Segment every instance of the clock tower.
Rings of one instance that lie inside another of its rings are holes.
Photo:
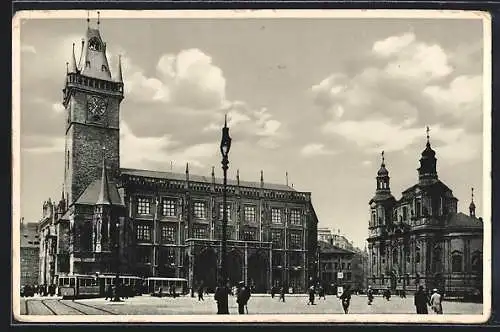
[[[63,104],[66,110],[65,143],[65,190],[69,205],[73,204],[88,186],[95,180],[100,178],[102,170],[102,152],[104,149],[110,181],[118,175],[120,162],[119,157],[119,112],[124,90],[120,58],[118,62],[118,67],[115,77],[112,77],[106,54],[106,43],[102,40],[99,29],[88,26],[85,37],[81,40],[81,49],[78,63],[76,60],[74,43],[72,57],[68,64],[65,86],[63,90]]]

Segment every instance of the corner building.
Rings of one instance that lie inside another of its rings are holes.
[[[57,238],[57,250],[44,258],[53,261],[49,282],[61,274],[80,274],[113,273],[119,268],[120,273],[140,276],[179,277],[188,279],[189,287],[197,287],[202,281],[209,290],[214,289],[218,281],[221,258],[222,208],[223,185],[221,179],[215,177],[215,168],[206,176],[190,174],[188,164],[184,173],[178,173],[120,168],[119,139],[119,117],[120,105],[124,98],[124,84],[120,59],[114,78],[111,74],[106,55],[106,47],[99,30],[89,27],[81,46],[81,53],[77,63],[74,44],[63,93],[63,104],[66,110],[66,134],[64,188],[60,202],[50,206],[51,215],[43,217],[43,223]],[[318,221],[308,192],[299,192],[287,185],[266,183],[262,171],[259,182],[240,181],[239,172],[235,180],[228,180],[228,232],[227,257],[228,275],[232,283],[243,280],[254,286],[257,292],[267,291],[274,284],[284,284],[304,292],[308,280],[316,275],[315,260]]]
[[[368,243],[369,259],[367,280],[369,285],[378,290],[389,288],[397,292],[405,290],[414,292],[420,284],[428,289],[437,288],[449,295],[464,296],[482,294],[483,268],[483,219],[476,216],[473,195],[469,208],[469,215],[457,211],[457,199],[453,194],[451,189],[438,178],[436,152],[432,149],[427,133],[427,144],[421,155],[418,171],[418,183],[403,191],[402,197],[397,201],[391,193],[389,172],[386,167],[383,152],[381,165],[376,178],[377,187],[374,197],[369,201],[371,217],[369,223],[369,234]]]

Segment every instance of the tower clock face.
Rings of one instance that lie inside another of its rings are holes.
[[[88,109],[89,113],[92,117],[92,118],[97,120],[101,118],[104,114],[106,110],[107,106],[107,103],[105,99],[97,96],[90,96],[88,99]]]

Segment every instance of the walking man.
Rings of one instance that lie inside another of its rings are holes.
[[[200,285],[197,291],[198,295],[198,301],[204,301],[203,294],[203,284],[200,284]]]
[[[227,313],[225,308],[227,308],[227,306],[228,296],[230,292],[229,285],[229,280],[225,285],[217,287],[214,296],[214,298],[217,303],[217,314],[225,314]]]
[[[285,288],[283,284],[280,289],[280,294],[279,301],[285,302]]]
[[[308,290],[309,296],[309,300],[307,304],[310,305],[308,304],[314,305],[315,295],[315,289],[314,285],[311,285],[309,288],[309,292]]]
[[[415,304],[417,314],[428,314],[428,303],[429,303],[427,295],[422,285],[420,285],[416,293],[415,292],[414,302],[414,306]]]
[[[435,287],[433,290],[433,293],[431,297],[430,302],[431,307],[436,314],[443,314],[442,303],[442,295],[438,293],[438,291]]]
[[[371,305],[373,301],[374,297],[373,291],[371,287],[372,286],[368,286],[367,295],[368,301],[368,305]]]
[[[342,302],[342,306],[345,314],[348,314],[349,304],[350,306],[351,294],[350,287],[351,286],[347,285],[344,290],[340,298]]]
[[[245,286],[244,282],[240,280],[236,293],[237,294],[238,312],[240,314],[245,314],[245,308],[251,295],[249,287]]]

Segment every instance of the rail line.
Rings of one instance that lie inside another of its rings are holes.
[[[111,311],[94,306],[84,303],[80,302],[74,302],[79,304],[77,305],[81,305],[90,308],[100,311],[104,312],[111,315],[117,315],[117,314]],[[69,307],[78,311],[80,311],[80,310],[71,306],[66,303],[61,302],[60,298],[58,301],[63,304]],[[84,314],[88,315],[87,313]]]
[[[44,302],[47,300],[40,300],[40,301],[42,304],[43,305],[54,315],[58,315],[56,311],[54,310]]]

